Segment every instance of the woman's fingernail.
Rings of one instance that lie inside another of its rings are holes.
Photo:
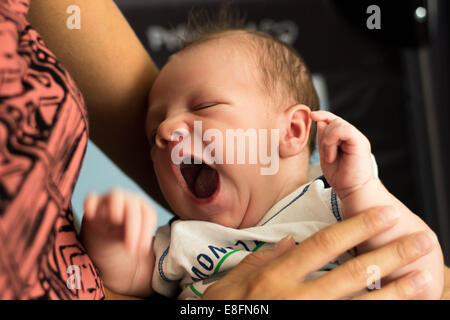
[[[386,224],[396,219],[400,216],[400,212],[394,207],[383,207],[379,212],[379,214],[384,223]]]
[[[287,236],[283,238],[275,244],[274,249],[279,249],[279,248],[284,246],[284,244],[289,242],[293,239],[293,235],[292,233]]]
[[[437,238],[435,234],[431,231],[425,231],[427,232],[422,232],[415,236],[414,241],[414,243],[419,252],[426,252],[434,246],[437,241]]]
[[[413,287],[417,290],[421,290],[432,282],[432,277],[431,275],[428,271],[424,270],[414,274],[410,279],[410,281]]]

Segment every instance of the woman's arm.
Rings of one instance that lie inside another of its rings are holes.
[[[48,46],[68,70],[81,90],[87,104],[90,123],[90,138],[126,173],[157,201],[167,207],[156,180],[150,156],[150,151],[144,128],[148,93],[154,81],[158,71],[150,57],[120,11],[112,0],[32,0],[28,16],[33,27],[37,29]],[[66,12],[70,5],[79,5],[81,16],[81,29],[70,30],[65,26],[70,14]]]

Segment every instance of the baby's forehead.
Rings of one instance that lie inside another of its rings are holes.
[[[210,55],[224,56],[230,59],[234,58],[243,62],[247,59],[255,60],[255,58],[259,57],[259,50],[255,50],[255,46],[250,44],[250,40],[256,36],[248,34],[244,31],[226,31],[219,34],[210,36],[192,43],[188,45],[176,53],[170,56],[167,63],[174,59],[181,58],[186,55],[191,55],[196,56],[200,59],[202,59],[203,54]]]
[[[253,85],[262,88],[267,93],[264,87],[264,76],[260,69],[260,65],[259,53],[255,52],[255,48],[249,45],[248,35],[238,32],[232,32],[189,45],[171,56],[161,70],[156,81],[156,85],[152,93],[153,100],[158,100],[166,95],[175,96],[166,89],[170,87],[170,91],[185,92],[186,87],[191,87],[199,83],[209,87],[214,86],[224,86],[232,82],[248,88]]]

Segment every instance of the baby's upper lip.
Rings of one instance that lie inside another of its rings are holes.
[[[213,162],[211,161],[206,160],[202,158],[191,155],[189,157],[189,155],[185,157],[183,157],[182,163],[197,164],[205,164],[215,169],[216,169]],[[186,159],[190,158],[190,162],[185,162]]]
[[[203,163],[211,167],[216,170],[215,163],[210,158],[206,158],[202,155],[198,155],[192,152],[185,155],[183,150],[182,163],[198,164],[202,164]],[[168,150],[170,156],[172,154],[172,150],[175,146],[177,144],[173,144]],[[190,162],[184,162],[188,160],[185,159],[190,159]],[[172,157],[171,160],[173,162]]]

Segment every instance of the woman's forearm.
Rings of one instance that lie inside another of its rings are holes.
[[[120,11],[112,0],[32,0],[28,17],[33,27],[38,30],[46,43],[68,70],[81,90],[87,104],[90,123],[90,137],[113,161],[145,190],[159,202],[165,204],[155,178],[144,128],[148,93],[153,83],[158,71],[147,52]],[[66,11],[71,4],[80,7],[81,29],[68,29],[67,21],[71,14]]]

